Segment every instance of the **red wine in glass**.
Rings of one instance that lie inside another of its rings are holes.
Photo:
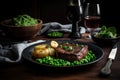
[[[84,14],[85,12],[84,16],[85,14],[84,18],[84,22],[85,26],[87,29],[87,31],[91,33],[92,32],[96,30],[99,26],[101,21],[99,20],[101,20],[100,13],[100,5],[97,3],[86,3],[85,11]]]
[[[90,28],[94,28],[92,29],[97,28],[98,28],[100,24],[100,17],[98,16],[86,16],[84,20],[85,24],[85,27],[86,25],[88,29]]]

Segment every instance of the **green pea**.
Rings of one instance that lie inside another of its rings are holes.
[[[65,51],[68,47],[69,46],[63,46],[63,48]]]
[[[76,46],[79,46],[79,44],[76,44]]]
[[[67,46],[69,43],[70,42],[66,42]]]
[[[73,46],[69,46],[69,50],[72,51],[74,50]]]

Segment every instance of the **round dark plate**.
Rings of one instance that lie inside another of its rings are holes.
[[[37,44],[27,47],[28,48],[24,49],[23,54],[23,58],[28,61],[32,63],[36,64],[40,66],[48,67],[59,68],[73,68],[83,66],[85,66],[96,63],[97,62],[101,59],[102,59],[102,58],[104,54],[101,48],[96,45],[89,43],[75,41],[69,40],[55,40],[59,43],[64,43],[65,42],[74,43],[83,44],[87,44],[89,48],[89,50],[92,50],[96,57],[96,60],[92,61],[88,63],[79,65],[71,66],[55,67],[57,66],[48,65],[39,63],[33,59],[31,54],[35,45],[37,45]],[[50,44],[51,41],[45,41],[47,42],[42,42],[46,44]],[[38,44],[42,44],[42,43],[38,43]]]

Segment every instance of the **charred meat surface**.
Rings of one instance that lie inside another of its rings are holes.
[[[75,43],[71,43],[65,42],[67,43],[61,43],[56,49],[56,57],[59,58],[71,61],[77,60],[80,61],[83,57],[87,55],[88,51],[88,45],[84,45]]]

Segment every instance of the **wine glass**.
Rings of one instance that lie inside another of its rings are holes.
[[[100,4],[96,3],[86,3],[84,15],[84,22],[86,29],[87,27],[87,32],[93,33],[92,32],[97,30],[99,28],[100,24],[100,18],[101,20],[100,13]]]
[[[81,0],[69,0],[69,3],[67,7],[67,17],[70,22],[71,20],[72,26],[72,31],[69,37],[72,38],[81,38],[80,30],[79,29],[78,24],[80,20],[81,22],[83,12],[81,2]]]

